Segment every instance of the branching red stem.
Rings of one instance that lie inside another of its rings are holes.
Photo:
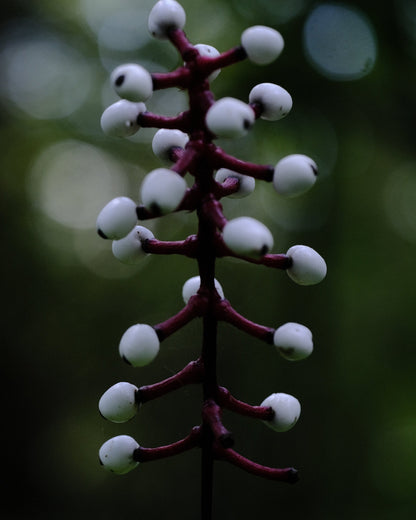
[[[214,452],[216,457],[221,460],[224,460],[250,473],[267,479],[286,482],[289,483],[294,483],[298,481],[298,472],[293,468],[287,468],[281,469],[264,466],[254,462],[242,456],[242,455],[231,449],[226,449],[217,444],[214,448]]]
[[[273,419],[274,414],[274,410],[270,407],[254,406],[248,404],[233,397],[229,391],[229,390],[223,387],[219,387],[218,392],[218,401],[221,406],[241,415],[265,421]]]
[[[207,305],[206,300],[198,294],[191,297],[185,307],[175,315],[163,322],[158,324],[153,327],[157,334],[160,342],[182,328],[196,317],[204,315]]]
[[[152,461],[169,457],[180,454],[193,448],[199,446],[201,434],[199,426],[195,426],[187,437],[169,445],[151,448],[138,447],[133,453],[133,459],[138,462],[145,462]]]
[[[149,254],[169,255],[176,254],[194,258],[196,254],[198,240],[196,235],[190,235],[188,238],[182,241],[160,241],[156,239],[149,239],[142,242],[142,247],[145,252]]]
[[[167,116],[163,116],[149,112],[143,112],[138,115],[137,120],[138,125],[144,128],[157,128],[174,129],[178,129],[184,132],[188,131],[190,127],[189,115],[189,111],[185,111],[177,116],[169,117]]]
[[[274,167],[269,165],[261,165],[244,161],[229,155],[220,148],[216,147],[212,151],[212,158],[215,169],[222,168],[227,168],[233,171],[259,179],[264,181],[271,182],[274,174]]]
[[[267,343],[272,344],[273,342],[273,336],[275,329],[257,324],[249,320],[240,314],[233,308],[228,300],[224,299],[217,302],[216,310],[218,319],[225,321],[233,325],[239,329]]]
[[[203,403],[202,414],[203,422],[209,426],[213,435],[214,439],[218,442],[224,447],[231,447],[234,443],[232,433],[227,430],[224,426],[221,419],[221,409],[219,405],[212,399],[208,399]]]
[[[172,376],[164,380],[154,384],[140,387],[138,391],[136,400],[138,405],[163,396],[184,386],[192,384],[197,384],[202,382],[203,374],[203,366],[200,360],[196,360],[191,362],[183,368],[183,369]]]

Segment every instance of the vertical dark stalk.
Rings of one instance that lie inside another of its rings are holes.
[[[197,259],[201,281],[200,294],[208,300],[207,310],[203,318],[203,333],[201,359],[204,368],[203,389],[203,400],[205,404],[208,400],[217,400],[217,376],[216,371],[217,337],[217,318],[214,312],[215,301],[218,296],[215,287],[215,263],[216,259],[214,245],[216,229],[215,224],[210,220],[202,209],[202,206],[207,199],[203,198],[201,207],[198,212],[199,225],[198,232],[198,238],[199,250]],[[213,434],[209,425],[203,420],[202,424],[201,487],[201,520],[211,520],[212,516],[213,472],[214,457],[213,452]],[[212,172],[203,167],[198,176],[200,187],[209,199],[211,187]]]

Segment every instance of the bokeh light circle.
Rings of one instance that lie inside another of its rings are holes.
[[[356,9],[347,5],[326,3],[318,6],[310,13],[304,25],[303,38],[305,53],[312,66],[323,75],[332,80],[345,81],[355,80],[365,76],[373,69],[377,55],[377,43],[375,33],[370,22],[364,14]]]
[[[58,223],[73,229],[89,229],[94,228],[98,213],[107,202],[116,196],[128,194],[128,179],[124,168],[109,154],[89,144],[74,140],[65,140],[52,145],[43,150],[37,158],[32,169],[28,187],[30,197],[36,206],[48,217]]]
[[[41,32],[29,23],[22,21],[20,29],[10,27],[5,38],[5,44],[0,53],[0,64],[2,71],[2,82],[0,86],[0,94],[31,117],[39,119],[58,119],[67,117],[80,107],[86,101],[92,82],[92,73],[87,61],[75,50],[57,36]],[[22,37],[22,32],[26,26],[26,30]]]

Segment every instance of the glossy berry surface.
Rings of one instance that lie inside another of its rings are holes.
[[[119,352],[121,357],[128,363],[136,367],[142,367],[152,362],[159,352],[160,342],[154,329],[150,325],[144,324],[137,324],[128,328],[122,337],[119,346]]]
[[[161,39],[166,39],[170,30],[181,29],[184,27],[186,20],[186,13],[180,4],[174,0],[159,0],[155,5],[150,12],[148,20],[148,27],[151,34],[155,37]]]
[[[121,435],[112,438],[105,442],[101,447],[99,451],[99,459],[102,465],[108,470],[117,474],[124,474],[129,472],[139,465],[133,458],[133,454],[136,449],[139,448],[139,444],[131,437],[126,435]]]
[[[127,197],[117,197],[109,202],[102,210],[98,216],[96,224],[98,234],[105,239],[119,239],[127,235],[132,229],[137,222],[136,203],[131,199]]]
[[[155,134],[152,141],[152,148],[153,152],[157,157],[166,162],[171,162],[171,154],[174,149],[184,149],[189,139],[188,134],[176,129],[160,129]]]
[[[226,224],[223,231],[223,238],[225,243],[231,250],[240,255],[257,257],[262,256],[269,252],[273,246],[274,241],[271,233],[267,227],[257,220],[250,217],[237,217]]]
[[[142,66],[135,64],[123,64],[116,68],[112,73],[110,79],[114,89],[121,98],[134,102],[143,102],[147,100],[151,97],[153,90],[153,82],[150,73]]]
[[[314,285],[321,282],[325,278],[327,271],[327,267],[323,258],[313,249],[308,246],[300,245],[290,247],[286,254],[292,261],[291,267],[287,269],[287,273],[291,279],[300,285]]]
[[[271,407],[274,412],[274,416],[271,420],[266,422],[269,427],[278,432],[284,432],[290,430],[295,425],[299,418],[301,411],[300,401],[291,395],[284,393],[273,393],[260,404],[265,407]]]
[[[141,188],[141,198],[145,207],[157,214],[164,214],[172,212],[178,207],[184,196],[187,188],[186,182],[180,175],[173,171],[165,168],[159,168],[147,174],[142,183]]]
[[[276,164],[274,172],[273,183],[275,190],[281,195],[288,197],[295,197],[308,191],[316,182],[318,171],[316,163],[308,156],[301,154],[293,154],[283,158]]]
[[[138,407],[136,400],[136,394],[138,390],[136,386],[126,382],[120,382],[109,388],[101,397],[99,403],[99,411],[104,418],[115,423],[122,423],[128,421],[136,414]]]
[[[293,103],[290,94],[283,88],[278,85],[270,83],[263,83],[256,85],[250,92],[248,102],[258,104],[260,108],[260,117],[265,120],[276,121],[283,118],[290,112]]]
[[[192,296],[196,295],[200,288],[201,284],[201,280],[200,276],[196,276],[187,280],[183,286],[182,291],[182,296],[185,303],[187,303]],[[224,299],[224,292],[220,283],[215,278],[214,282],[216,291],[217,291],[221,299]]]
[[[246,29],[242,34],[241,39],[241,43],[249,59],[254,63],[260,65],[267,65],[274,61],[282,52],[284,45],[284,41],[280,33],[272,28],[266,26],[258,25]]]
[[[298,323],[289,322],[277,328],[274,334],[273,339],[274,344],[281,356],[290,361],[296,361],[304,359],[312,353],[313,347],[312,333],[308,328]]]
[[[245,103],[237,99],[229,97],[225,97],[216,102],[211,106],[206,115],[206,124],[209,130],[218,137],[229,138],[239,137],[245,135],[249,129],[253,126],[255,119],[255,114],[251,107]]]
[[[147,111],[144,103],[135,103],[122,99],[107,108],[103,113],[101,119],[101,127],[105,134],[114,137],[128,137],[134,135],[140,128],[137,119],[140,113]]]
[[[142,246],[143,241],[154,238],[153,232],[142,226],[136,226],[128,235],[118,240],[113,241],[112,246],[112,250],[113,254],[120,262],[132,265],[140,263],[147,255]]]

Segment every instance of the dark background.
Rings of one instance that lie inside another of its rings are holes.
[[[224,202],[226,216],[250,215],[268,224],[275,238],[274,252],[284,252],[293,244],[308,244],[325,256],[329,276],[317,287],[298,287],[282,272],[225,260],[218,261],[218,278],[235,308],[252,320],[275,327],[287,321],[299,321],[312,329],[316,351],[302,363],[286,363],[273,349],[229,326],[220,326],[219,379],[237,397],[256,405],[275,390],[294,394],[302,403],[302,417],[294,429],[279,435],[258,422],[225,413],[224,422],[235,434],[237,450],[263,464],[299,467],[302,480],[294,486],[265,481],[222,463],[215,464],[215,516],[216,520],[262,516],[320,519],[406,520],[414,517],[416,473],[415,350],[416,161],[414,148],[416,5],[413,1],[337,3],[337,31],[327,18],[311,34],[321,42],[322,55],[330,55],[332,67],[347,63],[345,76],[336,78],[308,55],[304,29],[322,2],[185,1],[187,34],[192,41],[212,44],[222,51],[239,43],[241,32],[252,24],[275,26],[285,38],[285,50],[278,60],[265,68],[246,62],[222,71],[211,87],[217,97],[231,95],[246,100],[251,87],[263,80],[278,83],[291,93],[295,105],[287,118],[277,123],[259,121],[250,135],[222,146],[242,159],[272,164],[288,153],[307,153],[319,163],[321,174],[314,190],[296,200],[282,200],[269,185],[258,185],[251,198]],[[96,237],[95,218],[102,206],[114,196],[126,195],[136,199],[143,175],[160,164],[151,151],[152,130],[141,130],[136,137],[125,142],[104,137],[98,123],[103,109],[115,99],[107,84],[113,66],[135,60],[152,71],[173,70],[180,62],[168,42],[151,40],[145,25],[153,1],[38,1],[2,3],[0,44],[1,159],[2,307],[2,470],[5,481],[0,509],[3,519],[101,518],[196,519],[199,511],[199,451],[144,465],[120,478],[106,472],[98,465],[98,448],[109,436],[130,434],[146,447],[177,441],[199,422],[200,391],[194,386],[143,406],[137,418],[124,425],[110,424],[99,416],[96,403],[103,392],[117,381],[128,381],[141,386],[169,376],[199,355],[200,323],[194,322],[162,344],[161,355],[147,368],[131,369],[118,358],[117,346],[122,333],[135,322],[156,324],[181,309],[181,285],[197,271],[191,259],[151,257],[137,267],[122,266],[112,257],[110,244]],[[174,215],[149,224],[159,239],[180,240],[196,230],[194,215]],[[186,101],[180,92],[156,92],[147,107],[168,115],[184,109]],[[362,26],[367,37],[359,46]]]

